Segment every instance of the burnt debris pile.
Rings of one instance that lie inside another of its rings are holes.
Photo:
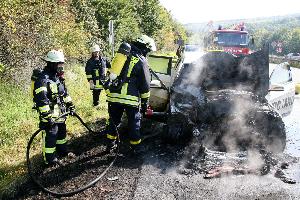
[[[232,153],[218,151],[214,151],[198,145],[197,139],[194,139],[191,143],[185,150],[185,155],[182,161],[178,172],[185,175],[198,174],[198,173],[203,174],[203,178],[207,179],[218,178],[235,175],[243,175],[252,174],[262,176],[269,174],[273,174],[273,176],[288,184],[295,184],[300,182],[298,173],[299,165],[299,159],[283,154],[274,154],[263,149],[258,150],[256,149],[248,149],[247,151],[231,152]]]

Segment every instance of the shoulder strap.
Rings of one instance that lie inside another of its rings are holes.
[[[136,64],[137,63],[139,62],[140,58],[138,57],[132,56],[131,60],[130,61],[129,68],[127,73],[127,77],[128,79],[131,75],[131,71],[132,73],[133,68]]]
[[[105,58],[101,57],[101,64],[102,68],[106,68],[106,62]]]
[[[131,55],[130,54],[127,60],[126,60],[120,74],[118,78],[124,82],[127,76],[130,66],[131,61],[133,56]]]

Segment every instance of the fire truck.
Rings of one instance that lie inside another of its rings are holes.
[[[217,30],[214,30],[209,33],[204,39],[204,46],[207,52],[208,51],[222,51],[230,53],[236,56],[239,56],[251,54],[251,50],[250,50],[249,46],[254,43],[254,39],[250,37],[248,31],[245,30],[245,27],[243,23],[240,24],[228,29],[226,28],[222,28],[220,25]]]

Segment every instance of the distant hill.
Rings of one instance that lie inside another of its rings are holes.
[[[283,16],[263,17],[247,19],[224,20],[220,21],[214,21],[212,26],[216,29],[218,25],[222,25],[224,27],[242,22],[244,22],[248,30],[250,30],[254,28],[257,29],[265,28],[269,31],[271,31],[275,29],[279,26],[282,28],[292,28],[299,27],[300,25],[300,13],[288,15]],[[192,23],[184,24],[184,27],[190,32],[197,33],[201,32],[205,32],[210,28],[207,26],[208,22],[206,23]],[[276,26],[271,26],[269,25],[273,25],[276,24]]]
[[[281,16],[265,17],[246,19],[238,19],[232,20],[216,21],[212,24],[208,25],[208,23],[192,23],[184,25],[188,32],[189,37],[188,38],[187,43],[192,44],[197,44],[202,45],[204,36],[211,30],[216,30],[219,25],[222,25],[222,27],[231,27],[244,21],[246,29],[254,40],[255,41],[252,49],[257,49],[261,48],[264,44],[269,43],[270,45],[270,54],[281,56],[286,55],[292,52],[300,52],[300,13],[296,14]]]

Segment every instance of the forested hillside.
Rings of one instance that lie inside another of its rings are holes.
[[[31,0],[26,1],[12,0],[1,0],[0,5],[0,73],[2,79],[11,80],[19,84],[28,82],[31,73],[31,69],[42,64],[41,59],[50,48],[62,49],[67,57],[81,59],[89,55],[88,49],[92,43],[96,43],[100,44],[106,55],[110,56],[108,40],[108,24],[109,20],[114,20],[115,36],[115,46],[117,48],[121,41],[134,39],[138,34],[143,33],[153,37],[156,41],[159,50],[167,51],[174,50],[175,47],[174,40],[179,37],[185,38],[185,33],[184,28],[180,24],[173,20],[169,12],[159,4],[159,0],[53,0],[49,1]]]
[[[255,44],[254,48],[260,48],[263,44],[267,42],[271,44],[270,53],[277,55],[285,55],[291,52],[300,52],[300,14],[294,14],[294,15],[275,17],[248,19],[233,20],[212,22],[215,29],[220,25],[226,27],[243,22],[245,23],[246,29],[253,37],[255,40]],[[209,31],[208,23],[201,23],[197,24],[186,24],[185,26],[189,32],[189,43],[202,43],[203,36]],[[280,47],[281,51],[278,51]]]

